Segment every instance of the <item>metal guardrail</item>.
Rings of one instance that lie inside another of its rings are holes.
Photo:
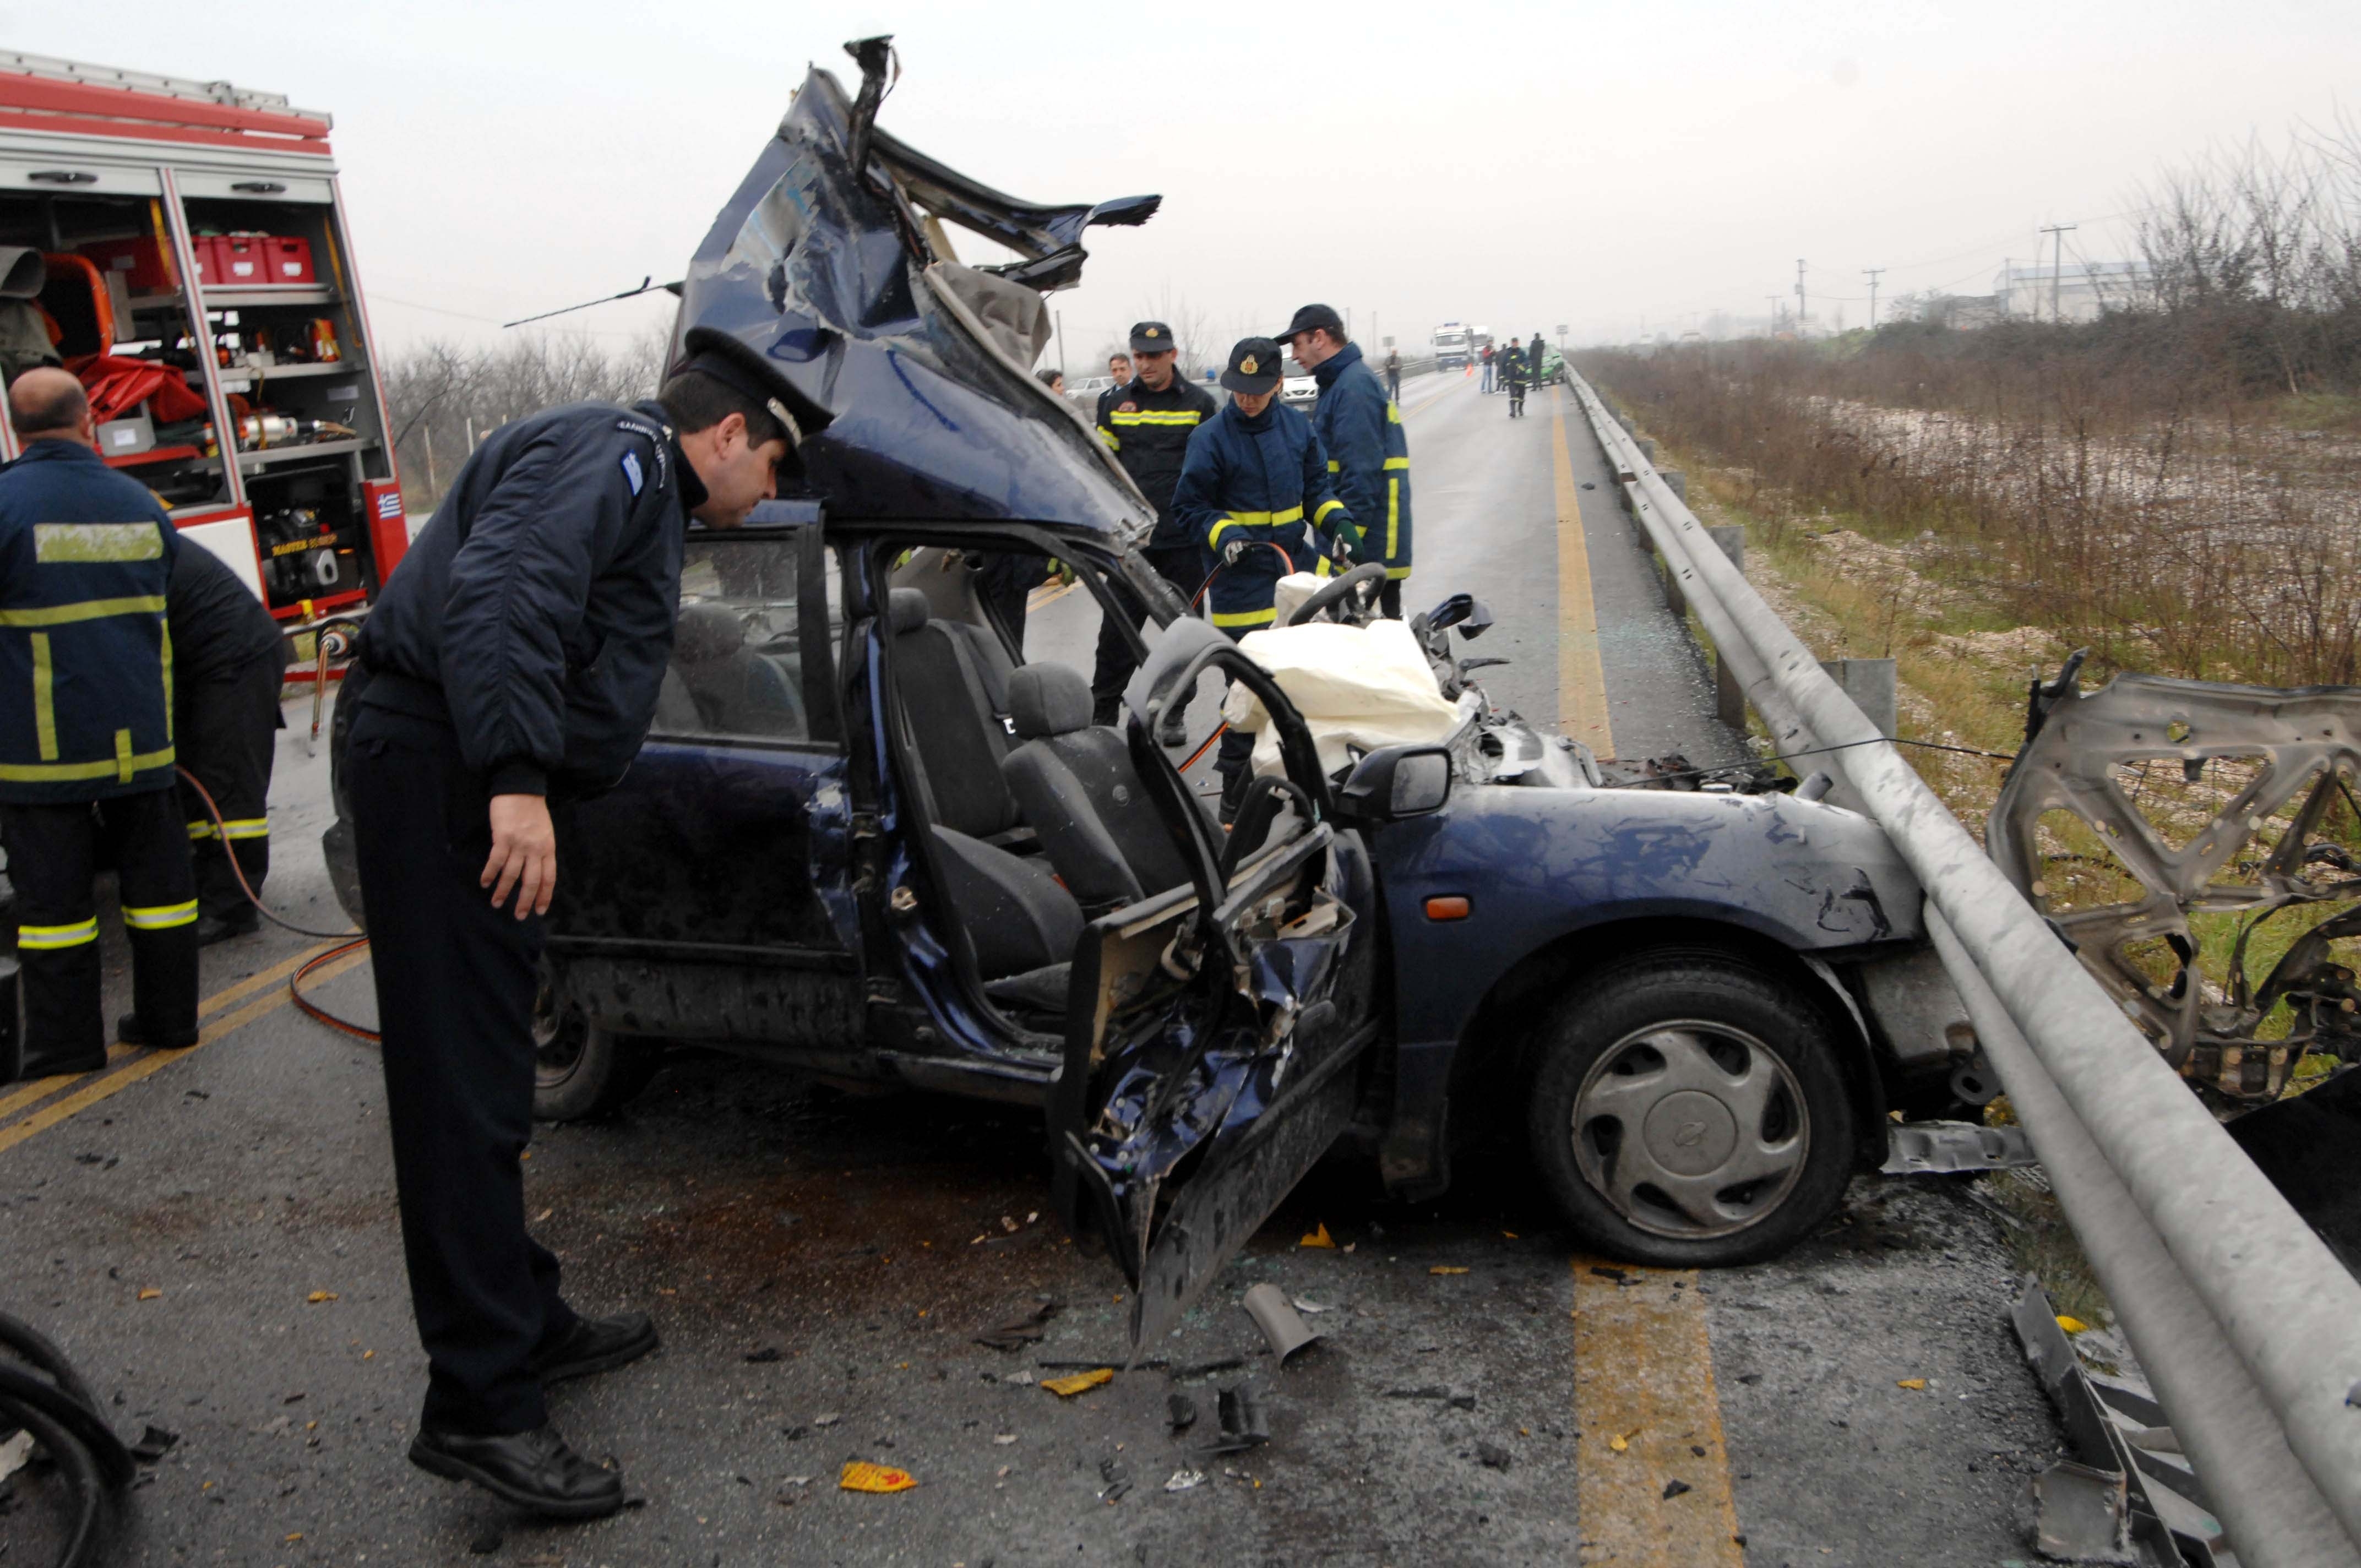
[[[2241,1563],[2255,1568],[2361,1566],[2361,1288],[2014,888],[1971,837],[1739,572],[1590,386],[1569,367],[1569,382],[1653,545],[1781,753],[1839,746],[1817,760],[1850,785],[1850,799],[1882,826],[1926,888],[1930,932],[2004,1089]]]

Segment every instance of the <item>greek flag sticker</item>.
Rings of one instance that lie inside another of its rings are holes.
[[[620,459],[621,466],[635,497],[640,494],[643,487],[644,477],[642,468],[636,453],[627,451]]]

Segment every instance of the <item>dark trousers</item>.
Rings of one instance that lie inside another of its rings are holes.
[[[1095,723],[1112,723],[1117,712],[1122,692],[1138,665],[1113,616],[1102,617],[1092,683]],[[1151,566],[1188,602],[1196,594],[1210,569],[1205,552],[1194,544],[1148,548],[1142,553]],[[1146,621],[1146,609],[1135,603],[1117,578],[1112,582],[1135,628]]]
[[[180,1047],[195,1042],[198,985],[197,909],[186,834],[172,789],[166,787],[91,802],[0,805],[0,831],[18,899],[18,943],[26,1026],[15,1076],[27,1079],[104,1068],[107,1038],[102,999],[102,965],[93,885],[96,850],[103,833],[115,851],[120,903],[132,952],[134,1009],[146,1043]]]
[[[1399,370],[1389,370],[1387,375],[1389,400],[1399,402],[1400,377]]]
[[[1406,579],[1390,576],[1382,585],[1379,600],[1380,613],[1385,619],[1402,620],[1401,609],[1402,587]]]
[[[422,1423],[438,1430],[490,1435],[531,1431],[547,1420],[541,1386],[528,1364],[536,1347],[570,1331],[576,1319],[559,1296],[559,1262],[526,1234],[520,1158],[529,1140],[535,1058],[532,1025],[545,922],[493,908],[478,881],[490,850],[487,781],[467,770],[448,727],[363,704],[354,718],[345,769],[374,970],[399,1205],[413,1309],[431,1373]]]
[[[215,919],[239,919],[251,908],[231,868],[231,856],[258,896],[269,871],[269,847],[267,799],[275,757],[276,733],[284,722],[280,703],[285,667],[284,656],[274,651],[218,679],[182,682],[176,695],[176,737],[181,764],[210,793],[226,828],[227,849],[195,790],[184,779],[180,787],[194,861],[200,913]]]

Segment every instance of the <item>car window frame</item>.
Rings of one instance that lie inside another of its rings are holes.
[[[652,722],[644,744],[841,752],[845,750],[843,716],[835,675],[839,641],[844,634],[841,589],[831,599],[829,573],[838,565],[830,559],[823,519],[761,523],[732,529],[690,529],[685,548],[706,544],[735,549],[789,542],[795,549],[800,682],[808,733],[796,738],[665,729]],[[819,637],[808,636],[806,628],[821,627]]]

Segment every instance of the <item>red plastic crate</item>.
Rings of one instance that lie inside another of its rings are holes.
[[[260,243],[264,251],[267,280],[269,284],[284,286],[311,285],[315,282],[312,248],[307,238],[272,236],[264,237]]]
[[[160,242],[152,236],[93,242],[80,247],[80,253],[93,262],[102,271],[123,275],[127,291],[135,295],[150,295],[172,291],[178,287],[173,269]],[[201,262],[209,241],[196,241]],[[200,265],[200,277],[204,276],[204,269]]]
[[[265,236],[240,235],[196,239],[197,246],[211,247],[213,265],[209,276],[201,263],[200,273],[211,286],[228,288],[247,288],[262,286],[277,281],[268,274],[268,258]]]

